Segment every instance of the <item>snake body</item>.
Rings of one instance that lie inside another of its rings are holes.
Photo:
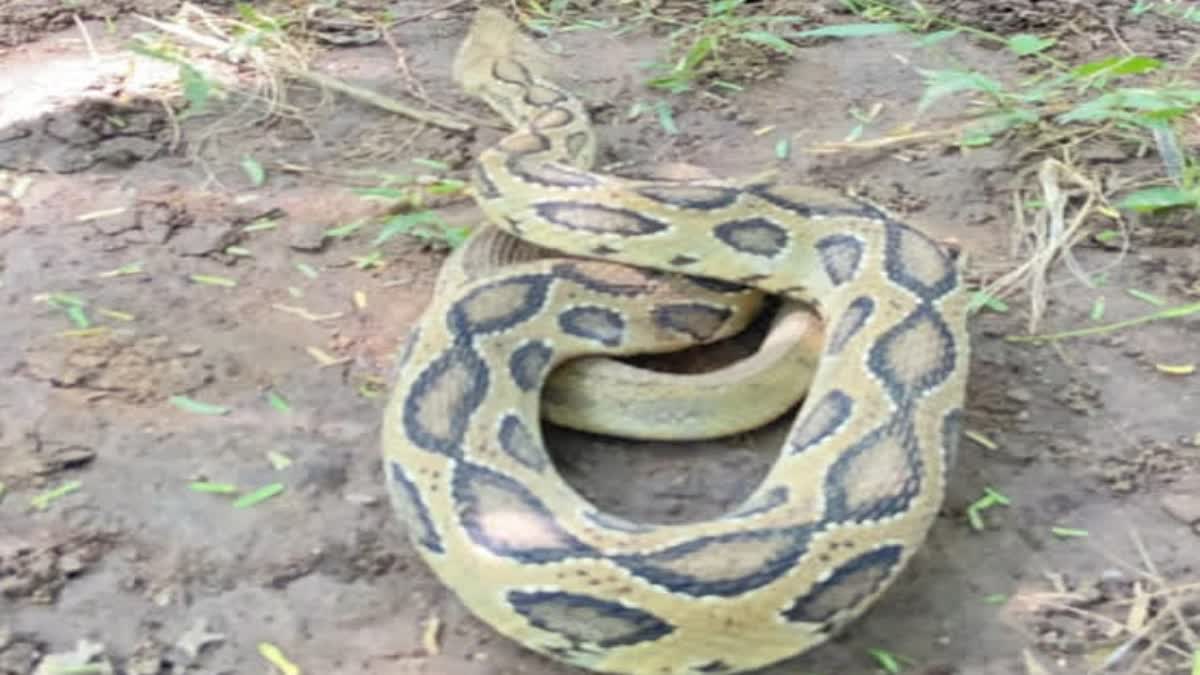
[[[711,371],[698,373],[671,373],[648,369],[602,356],[579,357],[552,371],[542,389],[541,414],[545,420],[576,430],[646,440],[694,440],[715,438],[755,429],[783,415],[801,399],[812,376],[821,347],[821,322],[807,304],[793,302],[781,306],[758,350],[747,357]],[[532,245],[494,227],[477,228],[469,239],[446,259],[439,274],[433,295],[439,296],[473,280],[484,278],[509,265],[563,256]]]
[[[968,355],[965,294],[956,255],[872,205],[824,191],[755,180],[636,181],[586,170],[595,141],[580,100],[541,75],[514,45],[515,30],[499,12],[481,9],[456,62],[456,79],[518,128],[481,154],[473,180],[478,203],[494,227],[577,259],[542,259],[506,267],[436,296],[406,341],[383,425],[383,459],[389,494],[422,558],[471,611],[498,631],[542,654],[595,671],[636,675],[745,672],[796,655],[826,640],[862,612],[891,585],[921,543],[936,515],[960,431]],[[817,303],[828,330],[806,397],[775,464],[751,496],[719,518],[681,524],[638,523],[599,511],[562,481],[545,450],[539,427],[540,393],[549,373],[572,358],[672,351],[736,334],[752,317],[760,291]]]

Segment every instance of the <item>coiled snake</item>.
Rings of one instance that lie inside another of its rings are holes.
[[[511,265],[438,293],[406,341],[383,426],[383,458],[389,493],[423,559],[471,611],[506,636],[555,659],[600,672],[640,674],[735,673],[762,667],[817,646],[865,610],[893,582],[924,538],[941,504],[947,468],[957,447],[967,367],[966,299],[955,254],[874,206],[825,191],[758,180],[634,180],[588,171],[595,142],[580,100],[545,78],[518,48],[512,24],[495,10],[481,10],[455,64],[456,80],[518,128],[480,156],[473,179],[476,198],[491,224],[519,238],[571,255]],[[554,469],[540,437],[539,405],[543,382],[558,365],[578,357],[671,351],[736,334],[757,311],[762,292],[817,302],[828,329],[808,393],[773,468],[744,503],[714,520],[669,525],[634,522],[599,511],[570,488]]]

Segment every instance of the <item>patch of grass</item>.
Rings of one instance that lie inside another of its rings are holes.
[[[136,19],[150,29],[133,36],[128,47],[132,52],[174,65],[179,69],[178,86],[164,103],[173,125],[173,149],[183,136],[180,120],[203,115],[208,120],[201,128],[188,130],[187,152],[193,160],[223,155],[219,140],[254,126],[284,118],[307,126],[307,115],[330,101],[330,94],[344,95],[392,113],[450,130],[466,131],[473,123],[452,114],[438,112],[418,89],[415,97],[430,105],[422,107],[332,78],[311,65],[312,58],[330,38],[311,14],[317,5],[341,25],[352,26],[385,41],[386,12],[361,12],[331,3],[293,3],[293,8],[275,4],[276,14],[268,14],[249,3],[234,3],[234,13],[218,14],[187,2],[168,20],[137,15]],[[282,164],[269,158],[243,155],[240,148],[235,151],[250,187],[260,187],[269,177],[268,169]],[[292,94],[291,83],[299,81],[320,91],[320,96],[304,103]],[[210,178],[216,180],[216,174],[206,168]]]
[[[1063,575],[1048,575],[1054,585],[1052,590],[1040,592],[1022,591],[1008,605],[1026,627],[1043,626],[1052,615],[1054,625],[1065,634],[1078,637],[1067,652],[1053,645],[1041,646],[1059,659],[1062,667],[1057,673],[1186,673],[1195,670],[1196,653],[1200,653],[1200,638],[1194,629],[1200,585],[1186,565],[1169,576],[1156,565],[1137,530],[1130,529],[1130,535],[1140,560],[1124,560],[1113,553],[1111,541],[1090,543],[1087,538],[1075,539],[1077,546],[1088,547],[1093,555],[1121,573],[1126,581],[1108,585],[1099,603],[1094,600],[1095,585],[1070,583]]]
[[[169,402],[184,411],[191,413],[203,415],[218,416],[227,415],[230,411],[229,407],[221,405],[202,402],[185,395],[174,395],[169,398]]]
[[[267,400],[270,406],[277,411],[283,413],[287,413],[291,411],[291,405],[283,396],[276,391],[272,390],[267,392]]]
[[[276,482],[263,486],[241,496],[232,503],[233,508],[247,508],[256,505],[282,493],[286,487],[281,483]]]
[[[1089,536],[1088,530],[1059,526],[1055,526],[1050,528],[1051,533],[1057,537],[1062,539],[1081,538]]]
[[[1174,141],[1174,134],[1169,134],[1164,138],[1166,145],[1160,143],[1159,149],[1164,159],[1171,185],[1147,187],[1130,193],[1117,203],[1120,206],[1136,212],[1148,213],[1177,208],[1189,208],[1200,212],[1200,160],[1194,157],[1185,157],[1181,159],[1182,166],[1175,172],[1170,159],[1173,150],[1168,149]]]
[[[190,489],[196,492],[211,494],[235,494],[237,491],[237,487],[229,483],[219,483],[207,481],[194,481],[188,484]]]
[[[48,294],[44,300],[49,304],[63,310],[66,315],[78,329],[86,329],[92,327],[92,322],[88,317],[85,308],[87,304],[85,300],[75,295],[60,292]]]
[[[38,510],[46,510],[52,503],[60,498],[77,491],[82,487],[82,483],[77,480],[70,480],[56,487],[41,493],[31,498],[30,503],[31,508]]]
[[[1034,58],[1039,65],[1032,75],[1007,78],[1016,83],[1003,82],[997,75],[970,68],[922,70],[926,91],[918,107],[922,112],[947,95],[965,93],[977,95],[980,110],[975,123],[965,128],[960,140],[963,145],[987,145],[1008,131],[1041,126],[1057,127],[1074,125],[1079,129],[1109,124],[1114,131],[1141,132],[1163,128],[1200,107],[1200,86],[1188,79],[1189,71],[1148,56],[1133,54],[1111,56],[1072,66],[1051,56],[1055,39],[1029,34],[1002,36],[938,18],[923,11],[917,14],[877,0],[846,3],[858,9],[864,17],[878,16],[884,8],[890,22],[882,25],[890,32],[917,32],[936,26],[946,29],[935,34],[944,39],[963,33],[1005,46],[1018,59]]]
[[[985,487],[983,496],[968,506],[966,510],[966,515],[971,528],[977,531],[982,531],[986,527],[981,514],[985,510],[998,506],[1009,506],[1011,503],[1009,498],[990,487]]]
[[[266,171],[256,159],[249,155],[243,155],[241,162],[241,166],[254,187],[258,187],[263,185],[266,179]]]
[[[1014,342],[1047,342],[1070,338],[1104,334],[1146,323],[1164,320],[1189,317],[1200,313],[1200,302],[1168,308],[1151,314],[1103,325],[1042,335],[1014,336],[1007,336],[1005,341]]]
[[[221,276],[198,274],[190,274],[189,279],[195,283],[203,285],[223,287],[233,287],[237,286],[237,281],[233,279]]]
[[[1150,212],[1181,207],[1200,209],[1200,171],[1195,160],[1179,150],[1175,126],[1200,114],[1200,86],[1195,76],[1200,50],[1173,63],[1137,53],[1121,53],[1078,64],[1069,64],[1054,56],[1056,39],[1031,33],[1003,36],[937,16],[919,3],[898,4],[884,0],[843,0],[843,4],[867,23],[828,26],[795,34],[790,37],[829,37],[847,39],[883,34],[912,34],[918,47],[928,47],[963,34],[1008,49],[1019,65],[1018,72],[998,73],[967,67],[919,70],[924,82],[924,93],[917,110],[924,112],[949,95],[972,96],[971,120],[957,130],[955,142],[964,147],[986,146],[1018,132],[1034,139],[1033,149],[1058,150],[1102,134],[1143,146],[1152,141],[1158,148],[1172,185],[1143,188],[1127,195],[1117,206],[1135,211]],[[1154,10],[1179,14],[1179,3],[1140,2],[1134,13]]]
[[[220,94],[220,85],[212,78],[194,64],[194,60],[183,48],[162,36],[145,33],[134,35],[129,48],[132,52],[151,58],[173,64],[178,68],[179,89],[185,101],[186,105],[179,115],[180,119],[204,114],[208,112],[211,99]]]
[[[800,21],[803,17],[792,15],[759,15],[746,12],[747,0],[708,0],[703,16],[693,21],[658,20],[674,23],[677,27],[669,34],[668,61],[648,64],[652,75],[646,85],[672,93],[680,93],[691,89],[704,79],[728,70],[727,58],[729,47],[736,46],[789,56],[796,48],[772,28],[778,25]],[[734,84],[715,78],[713,85],[726,88],[737,88]]]
[[[610,29],[616,26],[616,19],[596,19],[578,15],[571,0],[525,0],[520,9],[521,19],[525,26],[534,31],[545,34],[586,30]]]
[[[1019,285],[1027,285],[1031,300],[1029,332],[1034,334],[1044,310],[1050,264],[1062,262],[1087,286],[1095,286],[1096,271],[1086,272],[1071,252],[1074,244],[1086,237],[1097,215],[1117,226],[1101,226],[1105,245],[1120,251],[1115,266],[1129,248],[1128,232],[1120,210],[1148,213],[1177,208],[1200,208],[1200,176],[1196,160],[1181,149],[1176,130],[1200,114],[1200,85],[1194,73],[1200,50],[1177,63],[1133,53],[1107,56],[1079,64],[1068,63],[1055,56],[1057,42],[1050,37],[1028,34],[1002,36],[938,17],[915,3],[902,6],[881,0],[843,0],[865,23],[829,26],[793,36],[850,39],[887,33],[912,35],[917,47],[928,47],[960,35],[997,45],[1011,53],[1011,72],[959,66],[918,70],[925,87],[917,111],[925,113],[951,95],[968,97],[966,119],[932,132],[899,134],[889,139],[832,145],[876,147],[922,140],[949,141],[963,149],[988,145],[1018,137],[1022,140],[1021,159],[1043,158],[1035,174],[1032,166],[1021,175],[1035,176],[1044,198],[1036,205],[1014,193],[1017,230],[1013,238],[1026,262],[988,285],[973,300],[974,311],[997,299],[1001,301]],[[1075,147],[1104,137],[1130,146],[1130,155],[1151,145],[1158,148],[1168,186],[1161,179],[1137,186],[1126,183],[1124,199],[1110,201],[1109,187],[1071,162]],[[1067,192],[1086,197],[1082,205],[1066,198]],[[1025,210],[1037,211],[1029,220]]]
[[[431,203],[462,197],[467,194],[468,186],[465,182],[442,175],[449,167],[434,160],[416,158],[412,163],[435,171],[416,175],[386,175],[376,186],[354,189],[355,193],[365,199],[384,202],[390,215],[382,221],[377,235],[371,243],[374,248],[399,235],[411,236],[437,247],[453,248],[462,244],[470,234],[470,228],[450,225],[431,207]],[[355,259],[358,266],[363,269],[378,266],[381,257],[376,250]]]
[[[867,650],[869,655],[872,657],[883,671],[890,674],[899,674],[903,669],[902,660],[907,660],[881,648],[873,648]]]

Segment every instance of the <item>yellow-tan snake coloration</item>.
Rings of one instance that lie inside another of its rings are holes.
[[[862,612],[889,587],[922,542],[936,515],[959,437],[968,357],[966,297],[956,256],[873,205],[821,190],[757,180],[635,180],[588,171],[596,142],[581,101],[546,78],[517,48],[514,26],[496,10],[481,10],[455,64],[456,80],[518,129],[481,154],[473,180],[477,200],[492,225],[520,238],[573,257],[514,264],[436,295],[408,338],[383,426],[383,461],[391,498],[425,562],[473,613],[501,633],[538,652],[593,671],[632,674],[736,673],[763,667],[819,645]],[[718,518],[678,525],[635,522],[601,511],[578,495],[554,469],[540,432],[540,396],[549,372],[572,358],[672,351],[736,334],[753,318],[762,292],[816,303],[828,329],[809,391],[773,467],[746,500]]]
[[[633,439],[678,440],[711,439],[756,429],[782,416],[803,398],[819,357],[822,337],[820,318],[806,302],[784,302],[775,315],[766,336],[753,354],[708,372],[673,373],[644,368],[603,356],[578,357],[551,371],[542,388],[540,413],[544,420],[576,430]],[[500,267],[563,255],[529,243],[487,224],[476,229],[467,241],[453,251],[441,267],[433,294],[438,297],[465,283],[488,276]],[[691,167],[654,167],[658,177],[681,173],[712,175]]]

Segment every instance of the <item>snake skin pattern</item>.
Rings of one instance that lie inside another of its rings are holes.
[[[801,302],[782,302],[756,352],[711,371],[695,373],[664,372],[601,356],[578,357],[551,371],[542,387],[540,414],[545,421],[574,430],[640,440],[694,440],[718,438],[754,430],[783,416],[803,398],[820,354],[823,339],[822,324],[814,309]],[[533,246],[485,223],[475,228],[467,241],[448,256],[439,272],[433,295],[440,296],[463,284],[495,274],[499,270],[518,263],[553,258],[568,259],[552,251]],[[749,294],[749,301],[766,298],[759,294]]]
[[[966,302],[956,255],[873,205],[816,189],[752,180],[646,181],[581,170],[581,155],[595,151],[589,121],[579,100],[549,80],[519,51],[514,26],[496,10],[480,10],[456,63],[456,79],[465,90],[483,99],[518,130],[481,154],[474,179],[477,200],[490,222],[515,236],[586,260],[551,260],[515,265],[434,298],[406,342],[383,426],[383,459],[389,494],[423,560],[475,615],[528,649],[597,672],[657,675],[745,672],[794,656],[821,643],[863,612],[890,586],[922,542],[937,513],[959,436],[968,357]],[[638,523],[600,511],[571,489],[554,469],[540,434],[539,395],[548,372],[577,356],[668,352],[734,334],[748,322],[747,288],[817,303],[829,329],[809,391],[774,465],[752,495],[719,518],[681,524]]]

